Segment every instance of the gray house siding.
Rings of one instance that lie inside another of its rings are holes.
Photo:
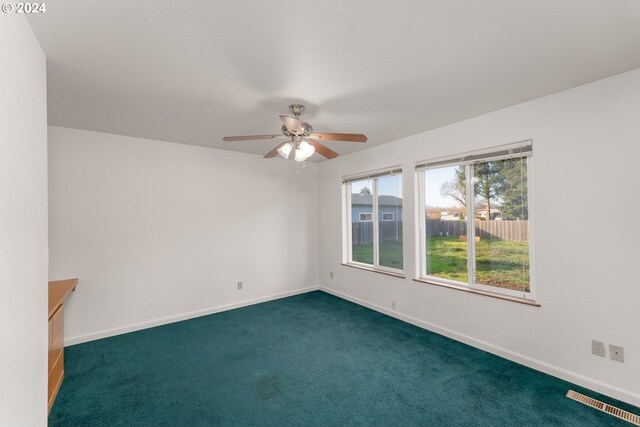
[[[379,196],[378,217],[379,222],[386,221],[402,221],[403,219],[402,199],[392,196]],[[353,194],[352,196],[352,222],[368,222],[372,220],[372,216],[369,216],[370,220],[364,220],[359,214],[373,214],[373,208],[371,202],[371,195]]]

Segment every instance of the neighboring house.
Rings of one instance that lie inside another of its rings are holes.
[[[459,212],[454,212],[444,211],[440,214],[441,216],[440,220],[447,221],[456,221],[465,219],[463,218]]]
[[[367,194],[351,193],[352,222],[372,222],[373,218],[372,195]],[[402,210],[402,199],[394,196],[383,195],[379,196],[378,207],[379,221],[403,221]]]
[[[500,210],[496,209],[490,209],[490,219],[493,220],[502,220],[502,214]],[[475,212],[475,216],[477,219],[481,219],[485,220],[486,218],[486,209],[476,209]]]
[[[455,212],[444,211],[439,215],[441,215],[440,220],[447,221],[456,221],[464,219],[464,216],[461,216],[461,213]],[[502,220],[502,213],[497,209],[490,209],[491,220]],[[475,215],[476,219],[486,220],[486,209],[475,209]]]

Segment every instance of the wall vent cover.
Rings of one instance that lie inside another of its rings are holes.
[[[632,413],[610,405],[577,392],[569,390],[566,396],[567,397],[574,400],[624,420],[640,427],[640,416]]]

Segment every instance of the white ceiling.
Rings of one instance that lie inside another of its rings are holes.
[[[48,59],[48,124],[262,154],[271,149],[275,141],[222,143],[222,136],[277,133],[281,125],[277,114],[288,113],[288,105],[295,101],[308,106],[304,118],[319,132],[352,132],[368,134],[368,144],[330,142],[326,144],[341,154],[389,141],[640,67],[640,0],[358,0],[219,0],[215,1],[115,0],[61,0],[49,3],[45,14],[28,17]]]

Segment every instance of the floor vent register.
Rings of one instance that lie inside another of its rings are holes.
[[[574,400],[609,414],[624,420],[640,427],[640,416],[605,403],[569,389],[566,397]]]

